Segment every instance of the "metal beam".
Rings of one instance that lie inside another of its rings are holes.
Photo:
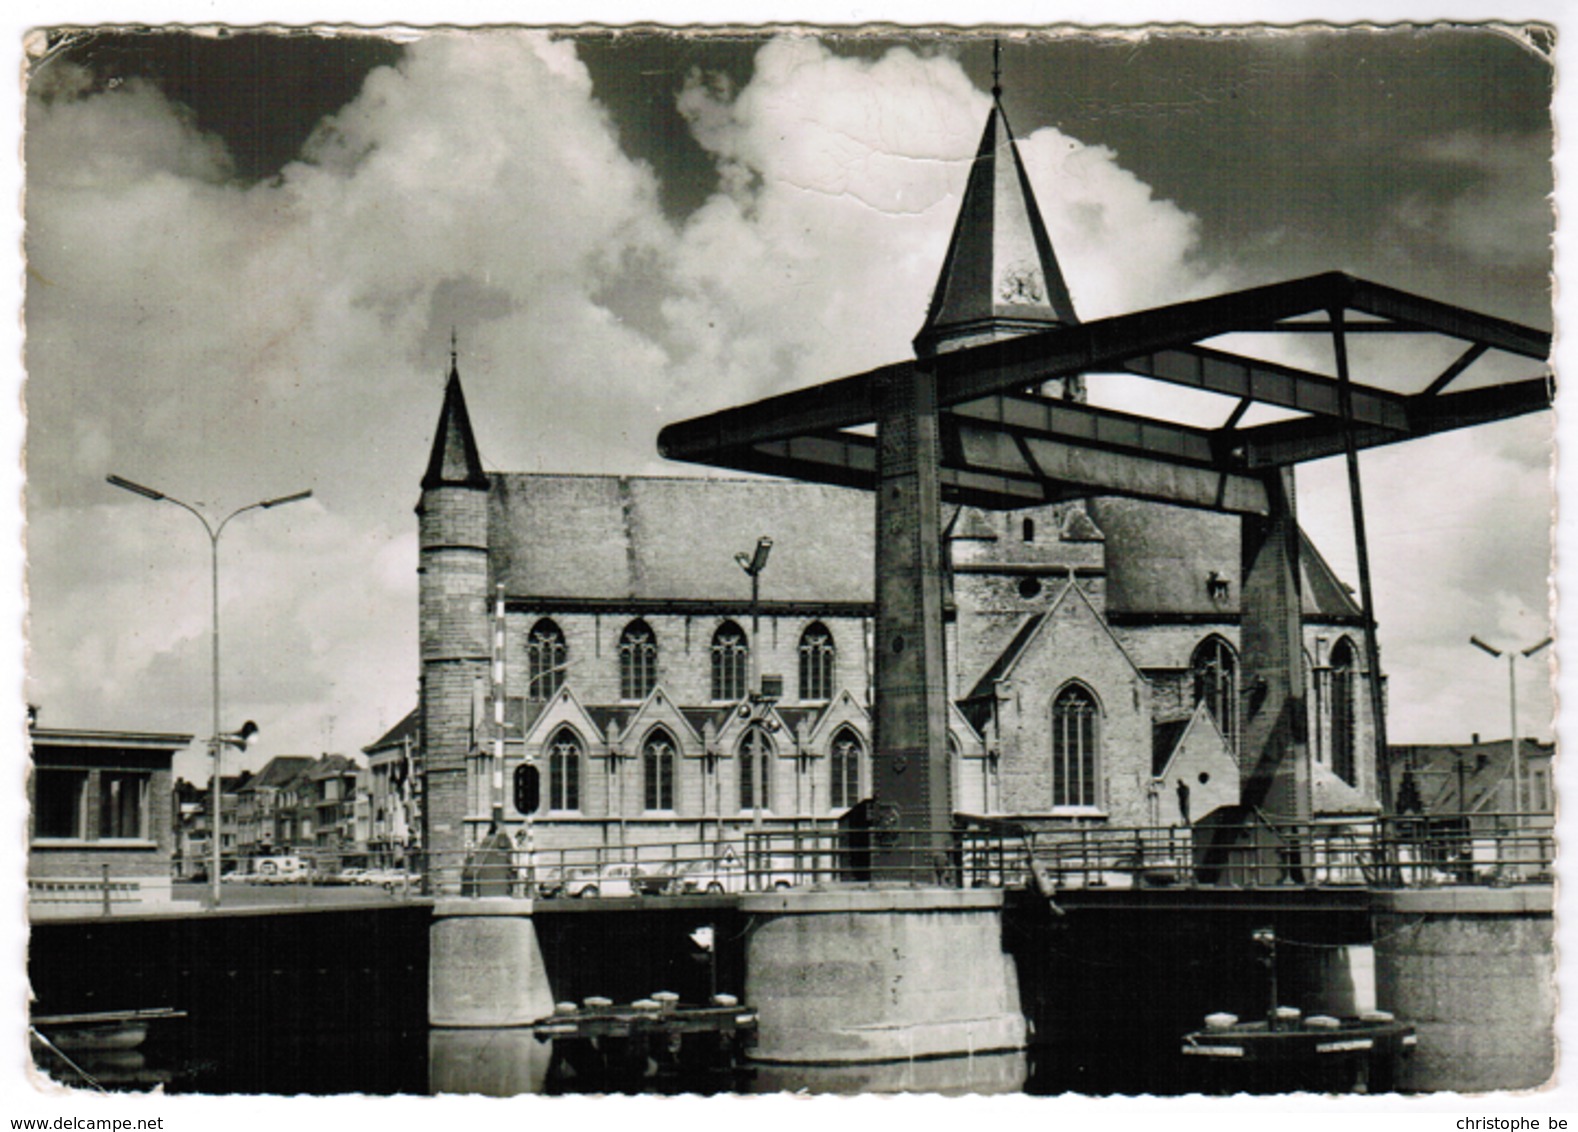
[[[1123,494],[1186,506],[1261,515],[1266,505],[1263,485],[1255,477],[1128,452],[1076,444],[1048,436],[1011,431],[952,417],[947,424],[941,473],[946,497],[994,509],[1008,509],[1100,494]],[[869,489],[875,486],[875,446],[869,437],[843,434],[772,442],[732,453],[727,466]]]
[[[1423,392],[1427,395],[1434,395],[1443,392],[1447,386],[1465,371],[1490,349],[1485,343],[1475,343],[1466,350],[1433,380]]]
[[[1092,321],[951,352],[936,359],[939,378],[939,402],[944,405],[1033,385],[1050,378],[1118,368],[1128,359],[1186,346],[1232,332],[1254,330],[1297,315],[1328,311],[1335,302],[1345,301],[1353,281],[1342,273],[1330,273]]]
[[[1512,418],[1551,407],[1553,391],[1550,379],[1540,378],[1447,394],[1420,394],[1407,399],[1407,424],[1405,432],[1356,424],[1353,430],[1354,443],[1360,450]],[[1317,417],[1270,423],[1237,431],[1231,442],[1234,455],[1247,468],[1285,466],[1342,454],[1345,448],[1341,424]]]
[[[1131,373],[1175,384],[1333,418],[1341,416],[1337,383],[1333,378],[1273,362],[1249,358],[1205,347],[1191,346],[1128,359],[1121,367]],[[1407,427],[1403,395],[1357,385],[1353,387],[1354,421],[1401,430]]]
[[[1548,360],[1551,349],[1551,334],[1360,279],[1351,279],[1347,307],[1376,316],[1419,325],[1433,331],[1540,361]]]
[[[1004,411],[1049,413],[1017,395],[1047,380],[1094,371],[1126,371],[1168,382],[1335,419],[1341,417],[1334,378],[1195,344],[1225,334],[1305,327],[1283,321],[1310,315],[1309,333],[1331,329],[1330,311],[1347,308],[1390,320],[1398,333],[1417,328],[1469,340],[1479,352],[1496,348],[1543,361],[1549,352],[1550,334],[1331,273],[1049,330],[948,353],[928,362],[937,369],[939,406],[972,418],[984,412],[975,402],[1002,395]],[[873,421],[877,382],[909,379],[918,363],[907,361],[670,425],[659,434],[659,451],[668,458],[750,470],[768,470],[750,452],[765,453],[768,442],[823,438]],[[1408,438],[1423,418],[1432,432],[1477,422],[1468,418],[1447,426],[1428,413],[1420,419],[1416,397],[1353,385],[1353,420],[1363,446]],[[1259,451],[1260,466],[1331,454],[1323,424],[1299,421],[1236,433]],[[1138,451],[1199,446],[1185,427],[1152,420]],[[1070,410],[1066,419],[1038,431],[1072,438],[1071,429],[1107,429],[1107,419]],[[1517,386],[1504,386],[1519,407],[1507,412],[1492,399],[1471,403],[1493,421],[1544,406],[1529,404]],[[850,465],[833,483],[861,479]],[[773,452],[767,462],[799,459],[794,453]],[[1426,391],[1439,394],[1443,373]],[[1309,444],[1312,455],[1295,456]],[[1158,453],[1179,458],[1181,450]],[[1362,321],[1346,330],[1373,325]]]
[[[997,394],[953,406],[943,412],[944,417],[979,424],[993,424],[1021,432],[1066,440],[1108,450],[1121,450],[1150,454],[1162,459],[1211,466],[1218,462],[1218,439],[1214,432],[1068,400],[1025,394]]]

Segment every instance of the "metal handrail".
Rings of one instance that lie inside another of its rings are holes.
[[[722,837],[664,839],[656,827],[630,843],[532,849],[516,846],[408,852],[404,867],[393,870],[337,870],[338,850],[293,853],[308,863],[298,875],[236,879],[302,885],[304,901],[313,888],[339,884],[376,884],[397,897],[511,896],[550,899],[598,896],[736,894],[815,885],[881,880],[969,888],[1016,888],[1038,883],[1060,889],[1170,886],[1305,887],[1433,887],[1551,883],[1556,839],[1548,814],[1487,813],[1470,815],[1366,815],[1298,821],[1263,818],[1231,824],[1107,826],[1081,821],[1058,827],[1044,820],[1033,830],[1004,822],[930,830],[881,831],[819,822],[734,830]],[[249,858],[236,858],[232,866],[244,874]]]

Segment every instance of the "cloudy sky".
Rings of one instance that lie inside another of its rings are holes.
[[[263,726],[247,766],[277,754],[359,750],[413,706],[417,686],[415,501],[442,394],[451,329],[484,462],[497,471],[689,473],[656,457],[656,429],[676,419],[902,358],[922,321],[989,101],[991,39],[945,34],[577,37],[504,30],[381,37],[98,35],[33,42],[25,123],[28,692],[47,725],[193,731],[209,728],[208,545],[193,517],[106,485],[111,471],[222,515],[256,500],[311,488],[312,501],[239,517],[220,542],[225,723]],[[1427,32],[1009,37],[1004,52],[1005,104],[1080,315],[1090,318],[1332,268],[1549,330],[1551,70],[1541,39],[1464,29]],[[1362,460],[1394,740],[1425,742],[1507,734],[1506,669],[1468,647],[1469,634],[1520,647],[1548,634],[1550,414],[1366,454]],[[1300,469],[1301,518],[1339,572],[1357,584],[1341,460]],[[1551,734],[1545,654],[1520,671],[1521,733]]]

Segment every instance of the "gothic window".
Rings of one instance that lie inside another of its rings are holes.
[[[579,811],[580,797],[583,757],[583,748],[575,733],[568,728],[562,728],[554,734],[549,746],[549,809],[553,811]]]
[[[740,745],[738,762],[740,793],[740,808],[743,812],[766,811],[771,809],[771,773],[773,754],[773,746],[765,730],[758,725],[752,725],[747,731]]]
[[[855,805],[860,799],[860,769],[862,746],[859,738],[852,729],[844,727],[835,734],[831,748],[831,806],[835,809],[843,809]]]
[[[799,646],[800,698],[807,701],[828,700],[832,698],[836,649],[831,633],[820,621],[808,625],[801,635]]]
[[[1071,684],[1058,694],[1052,706],[1052,806],[1095,806],[1097,799],[1096,781],[1098,772],[1098,725],[1096,704],[1093,696],[1083,685]]]
[[[567,656],[567,647],[563,631],[550,619],[544,618],[535,623],[529,635],[527,643],[527,662],[528,672],[527,699],[538,701],[550,700],[563,685]]]
[[[654,633],[645,621],[639,619],[626,626],[620,638],[619,653],[621,698],[625,700],[641,700],[647,698],[657,683],[657,645]]]
[[[725,621],[714,633],[711,644],[711,693],[714,700],[736,701],[745,697],[747,683],[748,647],[743,631],[733,621]]]
[[[1357,785],[1356,760],[1356,720],[1355,716],[1356,668],[1354,651],[1347,638],[1343,638],[1334,646],[1330,655],[1331,737],[1331,763],[1333,771],[1344,781],[1351,785]]]
[[[1222,734],[1230,751],[1237,751],[1238,708],[1236,656],[1230,646],[1221,637],[1212,635],[1197,647],[1191,660],[1192,700],[1194,704],[1205,703]]]
[[[648,811],[673,811],[675,807],[675,777],[677,758],[674,741],[666,731],[660,728],[649,735],[642,748],[644,791],[644,808]]]

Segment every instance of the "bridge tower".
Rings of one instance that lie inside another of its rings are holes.
[[[948,686],[943,628],[940,449],[935,360],[952,351],[1079,322],[1001,103],[1001,86],[993,83],[991,108],[966,184],[955,226],[924,324],[914,342],[918,366],[880,385],[877,394],[877,462],[875,582],[878,609],[874,656],[874,736],[873,789],[881,819],[903,830],[930,830],[929,839],[907,834],[899,844],[876,849],[875,873],[896,880],[924,880],[930,863],[941,859],[954,810],[946,741]],[[1083,401],[1082,377],[1060,380],[1063,396]]]

